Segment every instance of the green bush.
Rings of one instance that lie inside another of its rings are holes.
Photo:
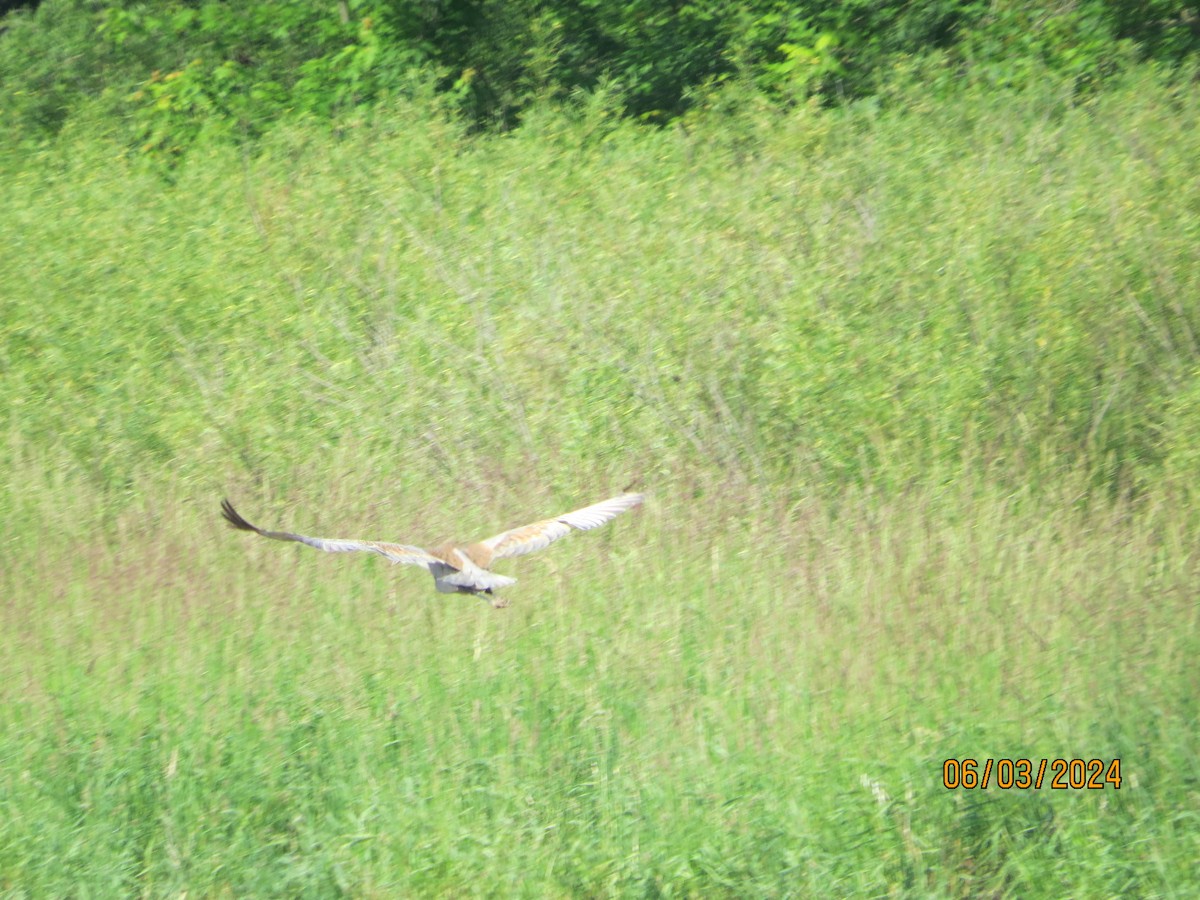
[[[92,4],[82,0],[41,3],[36,12],[16,10],[4,17],[0,40],[0,104],[0,138],[7,146],[35,142],[57,131],[85,98],[99,93],[113,78],[106,46],[95,39],[95,17]]]
[[[331,122],[353,110],[435,85],[478,127],[514,126],[537,102],[600,90],[631,118],[662,123],[679,115],[735,77],[790,103],[817,96],[833,104],[885,91],[898,68],[921,71],[928,85],[944,91],[974,80],[997,86],[1029,86],[1047,72],[1072,79],[1076,92],[1089,93],[1139,57],[1179,66],[1200,46],[1195,16],[1184,2],[1124,3],[1096,0],[1051,9],[1019,0],[990,4],[961,0],[922,4],[865,2],[797,4],[760,0],[734,7],[712,0],[664,6],[639,0],[620,3],[474,0],[454,4],[258,0],[234,5],[213,0],[143,3],[47,0],[34,12],[12,12],[0,41],[0,73],[9,89],[0,101],[0,117],[12,135],[35,137],[56,132],[73,112],[102,97],[104,109],[123,109],[132,124],[131,144],[170,160],[204,136],[241,140],[258,137],[279,121],[308,116]]]

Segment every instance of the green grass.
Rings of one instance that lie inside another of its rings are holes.
[[[706,503],[701,524],[692,505],[664,495],[633,516],[509,568],[520,575],[511,610],[433,594],[425,575],[367,559],[326,557],[227,533],[211,507],[168,495],[121,513],[94,545],[29,547],[12,563],[2,624],[11,647],[3,666],[4,811],[0,863],[5,885],[40,895],[90,891],[240,895],[263,893],[781,894],[1186,894],[1197,850],[1195,721],[1196,553],[1184,518],[1162,507],[1131,516],[1111,507],[968,491],[937,500],[922,491],[893,502],[854,497],[836,514],[819,505],[749,512],[737,499]],[[1124,780],[1119,791],[946,791],[940,784],[944,758],[1121,757]],[[320,515],[323,532],[353,532],[351,514]]]
[[[1162,87],[1149,77],[1075,107],[1050,86],[1040,95],[996,95],[877,113],[866,105],[843,113],[746,111],[700,119],[688,130],[643,131],[588,108],[576,117],[546,113],[510,137],[467,140],[454,125],[409,107],[349,125],[339,141],[296,130],[278,132],[257,157],[219,147],[196,155],[173,187],[125,160],[118,147],[72,135],[6,177],[4,363],[22,442],[60,447],[96,486],[123,488],[146,470],[213,480],[214,460],[233,455],[255,479],[289,477],[282,456],[326,470],[346,440],[434,477],[466,478],[482,461],[500,470],[535,466],[540,479],[569,485],[581,467],[653,467],[653,475],[720,467],[743,481],[898,487],[969,462],[1016,474],[1016,483],[1078,465],[1119,490],[1155,482],[1166,468],[1183,484],[1200,474],[1195,462],[1200,218],[1198,102],[1189,87]]]
[[[935,107],[914,93],[903,109],[771,112],[742,97],[738,113],[701,112],[683,128],[649,132],[614,122],[601,103],[574,115],[545,110],[512,136],[469,139],[454,124],[413,108],[350,124],[336,141],[300,129],[277,133],[254,155],[212,146],[167,184],[83,129],[0,178],[4,444],[0,445],[0,890],[16,896],[488,895],[547,896],[1190,896],[1200,851],[1200,764],[1196,750],[1200,623],[1194,482],[1200,133],[1195,93],[1143,76],[1075,107],[1055,93],[965,96]],[[435,593],[424,573],[260,541],[224,528],[216,504],[227,494],[252,521],[321,534],[432,542],[480,535],[606,496],[637,476],[651,496],[644,510],[501,568],[519,578],[509,610]],[[948,791],[940,784],[944,759],[1121,757],[1121,789]]]

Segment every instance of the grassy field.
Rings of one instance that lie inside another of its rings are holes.
[[[35,158],[6,161],[0,188],[4,444],[0,445],[0,890],[11,896],[1085,896],[1191,896],[1199,854],[1200,548],[1191,486],[1199,472],[1200,107],[1194,90],[1142,76],[1078,105],[1059,90],[926,102],[917,90],[893,108],[772,111],[743,96],[658,132],[618,123],[600,98],[572,113],[544,110],[512,135],[474,138],[426,108],[401,108],[350,123],[338,137],[281,129],[254,151],[198,151],[168,180],[82,125]],[[423,572],[260,541],[224,528],[217,502],[228,495],[252,521],[316,534],[426,542],[481,535],[607,496],[637,478],[650,496],[645,509],[509,565],[511,609],[436,594]],[[1121,759],[1121,786],[1094,790],[945,789],[945,759]]]

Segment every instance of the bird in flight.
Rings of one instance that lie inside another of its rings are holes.
[[[506,531],[485,540],[469,544],[447,543],[430,550],[407,545],[374,541],[317,538],[286,532],[264,530],[246,521],[225,498],[221,505],[223,516],[231,527],[252,532],[273,540],[299,542],[326,552],[368,551],[381,555],[393,562],[421,566],[434,576],[437,592],[470,594],[488,600],[495,609],[507,606],[509,602],[494,595],[495,590],[515,583],[516,579],[491,572],[490,568],[495,561],[519,556],[542,549],[574,530],[586,531],[599,527],[621,514],[642,504],[645,495],[638,493],[625,493],[563,515]]]

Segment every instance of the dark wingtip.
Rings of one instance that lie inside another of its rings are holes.
[[[238,513],[227,499],[223,499],[221,505],[222,515],[230,526],[239,530],[258,531],[257,528],[249,523]]]

